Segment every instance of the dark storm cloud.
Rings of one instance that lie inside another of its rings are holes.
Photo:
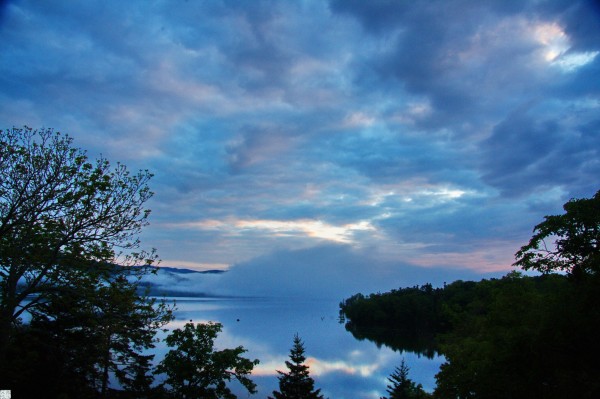
[[[472,100],[472,95],[451,79],[448,73],[455,69],[457,60],[454,58],[469,36],[462,33],[472,31],[474,23],[470,18],[455,18],[457,3],[413,2],[340,2],[332,3],[332,10],[355,16],[370,33],[383,37],[385,44],[381,54],[369,63],[372,71],[385,81],[392,79],[398,81],[399,86],[417,94],[429,94],[436,109],[443,107],[449,112],[463,110]]]
[[[559,184],[565,185],[570,184],[578,191],[585,191],[597,184],[596,179],[600,172],[599,158],[600,138],[598,131],[598,121],[593,119],[582,126],[578,125],[572,126],[562,124],[561,120],[552,116],[537,120],[532,109],[536,106],[532,104],[516,111],[495,127],[491,136],[482,143],[484,180],[493,186],[501,190],[507,195],[514,196],[525,195]],[[569,115],[561,115],[567,119]]]
[[[367,77],[373,73],[380,87],[395,83],[398,91],[404,89],[416,94],[424,95],[432,104],[434,115],[421,122],[425,126],[433,127],[448,126],[458,127],[466,122],[497,115],[501,107],[518,106],[522,97],[542,95],[557,82],[549,82],[549,78],[564,79],[558,76],[548,76],[546,72],[540,73],[530,55],[540,48],[540,43],[527,38],[536,23],[552,23],[565,21],[566,33],[578,31],[580,37],[574,37],[570,52],[598,50],[598,42],[588,41],[588,37],[598,35],[598,18],[589,17],[597,14],[597,8],[589,2],[562,3],[545,2],[536,7],[525,2],[404,2],[384,1],[372,2],[334,1],[331,8],[336,12],[355,17],[370,34],[378,38],[382,44],[378,56],[368,62],[369,67],[358,75],[365,85],[372,87],[373,79]],[[581,27],[574,23],[582,13],[586,13]]]
[[[241,87],[250,90],[266,89],[270,87],[277,87],[285,77],[291,64],[291,56],[281,44],[276,20],[282,15],[282,6],[274,2],[259,1],[250,3],[245,2],[241,3],[201,3],[183,4],[171,13],[171,6],[167,11],[170,21],[175,27],[171,32],[175,39],[188,49],[203,52],[207,47],[207,38],[213,39],[218,37],[219,43],[213,43],[214,56],[223,58],[225,68],[224,73],[230,73],[231,80]]]
[[[600,39],[600,5],[597,1],[591,0],[576,1],[562,0],[555,0],[541,3],[539,11],[541,14],[561,21],[565,28],[565,30],[573,42],[572,51],[582,51],[597,50]]]

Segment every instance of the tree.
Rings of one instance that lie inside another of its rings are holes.
[[[156,258],[154,251],[140,251],[138,235],[147,222],[150,211],[143,204],[153,195],[147,184],[152,175],[147,170],[132,174],[120,163],[113,169],[104,157],[90,163],[84,150],[73,147],[71,138],[49,129],[34,130],[25,126],[0,132],[0,364],[6,364],[6,352],[16,327],[24,312],[34,312],[50,299],[52,295],[64,289],[70,290],[82,279],[89,278],[100,280],[128,270],[113,265],[129,266],[139,264],[151,264]]]
[[[80,280],[74,289],[57,293],[36,309],[26,330],[29,338],[26,348],[14,348],[11,356],[17,356],[21,353],[33,350],[38,359],[30,363],[35,363],[37,367],[12,367],[12,386],[22,396],[35,397],[42,393],[46,396],[89,397],[109,397],[111,390],[109,383],[111,379],[118,381],[122,389],[139,398],[149,395],[153,378],[151,372],[153,355],[146,351],[155,347],[155,332],[172,319],[171,308],[164,303],[138,294],[136,281],[131,282],[122,275],[111,281],[99,282],[88,279],[86,284]],[[37,384],[30,383],[43,380],[43,392],[35,392]],[[53,370],[52,376],[44,381],[47,370]]]
[[[0,132],[0,385],[11,386],[28,393],[34,392],[40,381],[47,381],[54,389],[50,396],[87,397],[107,396],[109,389],[108,380],[114,375],[124,389],[139,393],[148,389],[153,377],[149,376],[151,355],[142,354],[143,350],[152,348],[155,331],[171,319],[169,308],[137,293],[139,278],[157,258],[154,250],[148,252],[141,250],[138,236],[150,213],[144,204],[152,195],[147,183],[152,176],[147,170],[132,174],[120,163],[114,169],[104,157],[90,163],[84,150],[74,147],[72,138],[49,129],[35,130],[25,127]],[[25,325],[20,319],[27,312],[31,321]]]
[[[600,280],[600,189],[592,198],[572,199],[563,205],[565,213],[561,215],[546,216],[544,221],[536,226],[531,240],[517,252],[515,266],[519,266],[526,270],[535,270],[546,274],[565,271],[571,283],[562,295],[554,308],[547,324],[548,340],[561,368],[556,367],[552,387],[557,397],[598,397],[600,393],[600,368],[597,360],[600,353],[600,345],[597,336],[600,325],[600,298],[598,291]],[[545,241],[549,239],[554,240],[550,245]]]
[[[279,377],[279,391],[273,391],[273,396],[277,399],[323,399],[323,395],[320,394],[320,389],[314,389],[314,381],[309,374],[309,367],[303,363],[307,360],[304,355],[305,350],[304,345],[297,333],[293,341],[293,345],[289,356],[291,361],[284,362],[289,370],[288,374],[278,370]]]
[[[429,396],[422,388],[421,384],[415,384],[408,376],[409,368],[405,363],[403,358],[399,367],[397,367],[388,379],[392,385],[387,385],[387,391],[389,395],[389,399],[413,399],[428,398]],[[387,399],[386,397],[381,399]]]
[[[586,275],[596,275],[600,270],[600,190],[590,199],[572,199],[563,205],[566,214],[549,216],[545,216],[545,220],[534,228],[534,234],[527,245],[523,246],[516,254],[515,266],[519,266],[526,270],[535,270],[544,273],[563,271],[577,278]],[[554,243],[546,243],[547,239],[553,239]]]
[[[221,323],[201,323],[195,324],[190,322],[185,324],[183,329],[176,329],[164,340],[169,347],[174,347],[165,356],[156,369],[156,374],[165,373],[167,378],[163,384],[169,386],[168,392],[176,398],[186,399],[193,398],[214,399],[218,398],[235,399],[236,397],[226,385],[233,378],[240,382],[251,394],[256,393],[256,385],[247,377],[259,362],[257,359],[251,360],[240,356],[247,351],[241,346],[233,349],[226,349],[218,351],[214,350],[214,342],[222,328]]]

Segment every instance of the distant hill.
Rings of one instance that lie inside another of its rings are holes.
[[[140,288],[144,290],[148,290],[148,294],[152,296],[173,296],[196,297],[211,297],[218,296],[212,291],[212,287],[222,274],[226,273],[226,271],[220,270],[211,270],[201,271],[172,267],[162,266],[160,267],[152,267],[156,270],[156,274],[152,273],[143,277],[140,283]]]
[[[216,270],[218,269],[201,271],[196,270],[181,268],[162,266],[155,266],[152,268],[168,272],[176,273],[181,274],[191,274],[195,273],[206,274],[221,274],[226,272],[227,271],[221,270]]]

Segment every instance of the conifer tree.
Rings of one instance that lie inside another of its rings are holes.
[[[306,359],[304,355],[305,350],[304,345],[297,333],[294,337],[294,344],[290,352],[290,361],[285,362],[289,372],[286,373],[278,370],[279,375],[279,391],[273,391],[273,395],[275,399],[323,399],[323,395],[320,394],[320,389],[314,389],[314,381],[309,374],[309,367],[304,363]]]
[[[416,384],[408,377],[409,367],[405,365],[404,358],[399,367],[398,366],[388,379],[392,385],[387,385],[387,391],[389,395],[389,399],[417,399],[430,397],[422,388],[421,384]],[[386,397],[381,399],[387,399]]]

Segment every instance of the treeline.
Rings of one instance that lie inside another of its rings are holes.
[[[471,318],[487,314],[510,292],[514,295],[535,295],[541,303],[546,303],[559,291],[565,289],[567,280],[565,276],[553,275],[526,277],[515,271],[500,279],[483,280],[479,282],[458,280],[441,288],[433,288],[432,284],[396,289],[383,293],[375,293],[366,296],[360,293],[352,296],[340,303],[340,315],[342,320],[346,321],[346,329],[359,339],[366,338],[379,344],[384,344],[394,349],[403,349],[433,357],[439,349],[441,336],[456,330],[460,324]],[[518,309],[525,299],[516,297],[511,309]]]
[[[340,303],[340,317],[342,321],[346,321],[346,329],[351,332],[359,340],[366,338],[380,345],[384,344],[394,349],[402,349],[422,354],[432,358],[435,354],[436,349],[434,337],[436,333],[445,329],[447,325],[446,319],[442,316],[441,305],[444,293],[442,289],[433,288],[431,284],[394,290],[388,293],[377,293],[366,296],[359,293],[345,300]]]
[[[600,190],[593,198],[568,201],[564,206],[565,214],[545,217],[544,221],[535,227],[532,239],[517,252],[515,265],[527,270],[539,271],[541,275],[533,277],[514,271],[501,278],[478,281],[457,281],[440,288],[434,288],[429,284],[365,296],[358,293],[339,304],[341,316],[346,319],[346,328],[359,339],[366,338],[399,350],[407,350],[430,355],[438,351],[447,358],[436,377],[437,385],[432,396],[441,398],[600,398],[600,342],[598,335],[600,328]]]
[[[437,376],[437,392],[443,397],[476,397],[487,398],[512,397],[564,398],[568,397],[587,398],[597,397],[600,392],[600,368],[597,361],[600,350],[597,334],[600,323],[600,298],[598,294],[598,278],[592,278],[577,282],[562,276],[546,276],[539,279],[509,276],[499,281],[485,281],[478,284],[483,291],[488,291],[489,295],[482,300],[468,303],[465,312],[458,311],[452,329],[440,336],[440,348],[447,360]]]
[[[429,285],[401,289],[365,296],[358,294],[340,303],[341,314],[347,319],[346,328],[358,339],[365,338],[398,350],[406,350],[431,356],[437,351],[447,358],[437,377],[437,397],[483,398],[506,397],[565,397],[580,389],[584,392],[595,390],[598,367],[595,360],[590,354],[599,354],[596,339],[600,318],[597,313],[600,303],[595,284],[588,282],[573,284],[565,275],[552,275],[527,277],[513,271],[503,278],[479,281],[457,281],[440,288],[433,288]],[[577,386],[571,386],[577,380]]]

